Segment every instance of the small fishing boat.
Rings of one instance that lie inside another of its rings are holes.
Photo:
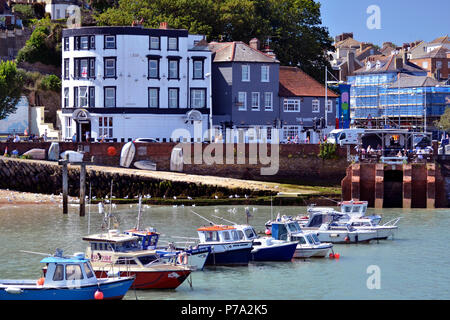
[[[370,230],[376,232],[376,240],[384,240],[394,236],[394,232],[398,230],[397,222],[402,218],[400,217],[395,218],[383,224],[380,224],[373,221],[364,217],[358,218],[354,217],[350,217],[343,215],[337,222],[341,224],[345,223],[349,225],[357,230]]]
[[[211,251],[206,261],[205,265],[248,265],[250,258],[250,253],[252,250],[253,240],[246,240],[242,233],[239,233],[235,226],[219,225],[213,225],[201,227],[197,229],[199,239],[198,248],[211,247]]]
[[[116,230],[110,230],[104,233],[89,235],[82,238],[89,243],[85,253],[86,257],[91,259],[91,264],[98,278],[108,277],[109,274],[130,275],[136,278],[131,288],[140,289],[174,289],[181,285],[190,274],[191,270],[188,266],[162,261],[158,255],[153,251],[143,250],[138,241],[140,239],[136,236],[120,233]]]
[[[293,241],[282,240],[276,239],[272,237],[262,237],[258,236],[254,228],[249,225],[234,225],[238,231],[238,233],[242,232],[244,239],[253,241],[253,248],[251,251],[251,261],[290,261],[294,256],[295,250],[296,252],[297,242]]]
[[[125,231],[125,233],[140,238],[138,240],[142,250],[150,250],[156,254],[166,262],[173,262],[187,266],[193,271],[199,271],[203,269],[211,249],[210,247],[205,247],[197,248],[199,247],[182,248],[178,247],[172,242],[166,247],[159,247],[157,246],[160,234],[153,228],[149,227],[143,230],[132,229]]]
[[[251,257],[251,261],[290,261],[294,256],[298,242],[285,240],[276,239],[272,237],[268,236],[263,237],[259,236],[255,229],[248,224],[248,217],[251,217],[246,209],[247,219],[247,224],[238,224],[232,221],[213,215],[215,217],[230,223],[236,228],[239,236],[244,239],[253,241],[253,248],[250,253]]]
[[[85,258],[83,254],[78,254],[69,257],[63,256],[62,251],[58,250],[55,255],[46,257],[39,262],[46,264],[44,272],[45,276],[36,280],[0,280],[0,300],[83,300],[106,299],[122,299],[133,283],[135,277],[119,277],[99,279],[96,277],[89,260]]]
[[[138,237],[138,241],[142,250],[149,250],[155,253],[163,260],[167,262],[174,262],[182,265],[189,266],[192,271],[203,270],[203,269],[211,248],[207,247],[197,248],[199,247],[182,248],[176,247],[174,243],[170,242],[168,247],[158,247],[159,237],[160,235],[155,228],[149,227],[142,229],[141,227],[142,211],[142,196],[139,196],[138,213],[135,228],[125,231],[125,234],[127,234]]]
[[[307,223],[302,228],[303,231],[311,231],[315,233],[320,241],[324,242],[339,243],[348,243],[369,242],[378,238],[375,230],[361,229],[357,229],[349,224],[347,223],[339,223],[338,221],[342,214],[337,214],[330,212],[321,211],[312,213]]]
[[[295,241],[297,243],[294,255],[294,258],[325,257],[333,247],[333,243],[321,242],[317,236],[313,233],[303,231],[297,221],[293,220],[281,220],[279,221],[272,221],[271,226],[271,234],[274,239],[279,240]]]

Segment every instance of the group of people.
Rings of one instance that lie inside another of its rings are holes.
[[[26,132],[22,139],[18,133],[8,134],[6,142],[12,142],[17,143],[22,141],[29,142],[46,142],[48,141],[48,137],[47,130],[45,130],[45,132],[39,137],[38,135],[32,134],[33,133],[29,134]]]

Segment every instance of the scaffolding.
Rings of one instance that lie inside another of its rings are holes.
[[[352,86],[350,91],[351,103],[351,117],[355,122],[365,125],[370,121],[372,127],[379,128],[395,127],[419,131],[423,131],[442,115],[445,111],[446,107],[450,106],[450,86],[396,87],[393,84],[397,78],[397,73],[390,73],[388,74],[373,74],[349,77],[349,80]]]

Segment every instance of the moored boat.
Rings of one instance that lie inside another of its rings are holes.
[[[279,221],[272,221],[271,226],[271,234],[274,239],[294,241],[297,243],[294,255],[294,258],[325,257],[327,254],[333,247],[332,243],[322,242],[315,235],[308,232],[304,232],[296,220],[281,220]]]
[[[252,240],[245,240],[243,236],[239,234],[237,229],[233,226],[221,225],[212,225],[198,228],[197,231],[199,239],[198,248],[211,247],[211,251],[206,261],[205,265],[248,265],[250,258],[250,253],[252,250]]]
[[[96,234],[83,237],[82,239],[90,243],[85,252],[86,257],[91,259],[91,263],[97,277],[104,278],[111,274],[128,275],[134,276],[136,278],[131,288],[140,289],[174,289],[181,285],[190,274],[191,270],[188,266],[165,262],[154,252],[142,249],[138,242],[138,237],[118,232],[117,230],[110,230],[106,233]]]
[[[0,300],[83,300],[106,299],[122,299],[133,283],[135,277],[119,277],[99,279],[96,277],[89,260],[80,254],[69,257],[63,256],[61,251],[57,251],[55,255],[46,257],[39,262],[46,264],[45,271],[45,276],[36,280],[0,280]]]

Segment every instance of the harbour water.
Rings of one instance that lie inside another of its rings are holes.
[[[191,278],[192,287],[187,280],[175,290],[129,291],[124,299],[137,300],[175,299],[180,300],[256,300],[335,299],[450,299],[450,282],[448,246],[450,239],[450,209],[387,209],[379,210],[369,209],[369,213],[381,214],[384,222],[401,215],[399,228],[394,238],[368,244],[334,245],[334,251],[340,254],[340,259],[320,259],[294,260],[290,262],[269,262],[251,263],[245,267],[215,267],[192,273]],[[0,207],[0,278],[22,278],[37,279],[41,276],[40,256],[19,252],[25,250],[52,254],[56,248],[61,248],[68,254],[85,250],[86,244],[80,239],[88,233],[88,226],[91,233],[101,232],[102,217],[95,206],[86,209],[86,217],[79,217],[77,205],[71,205],[67,215],[62,215],[62,208],[57,205],[23,205]],[[208,223],[189,211],[193,210],[211,220],[220,223],[213,215],[240,223],[245,223],[245,206],[179,207],[143,206],[142,226],[154,226],[161,234],[161,242],[171,236],[197,237],[196,228]],[[278,213],[289,215],[305,214],[306,207],[276,207],[250,206],[250,222],[257,231],[263,231],[265,222]],[[131,228],[136,223],[137,205],[121,205],[113,210],[120,223],[119,229]],[[370,284],[375,275],[379,281],[374,289]],[[183,242],[194,240],[170,239]]]

